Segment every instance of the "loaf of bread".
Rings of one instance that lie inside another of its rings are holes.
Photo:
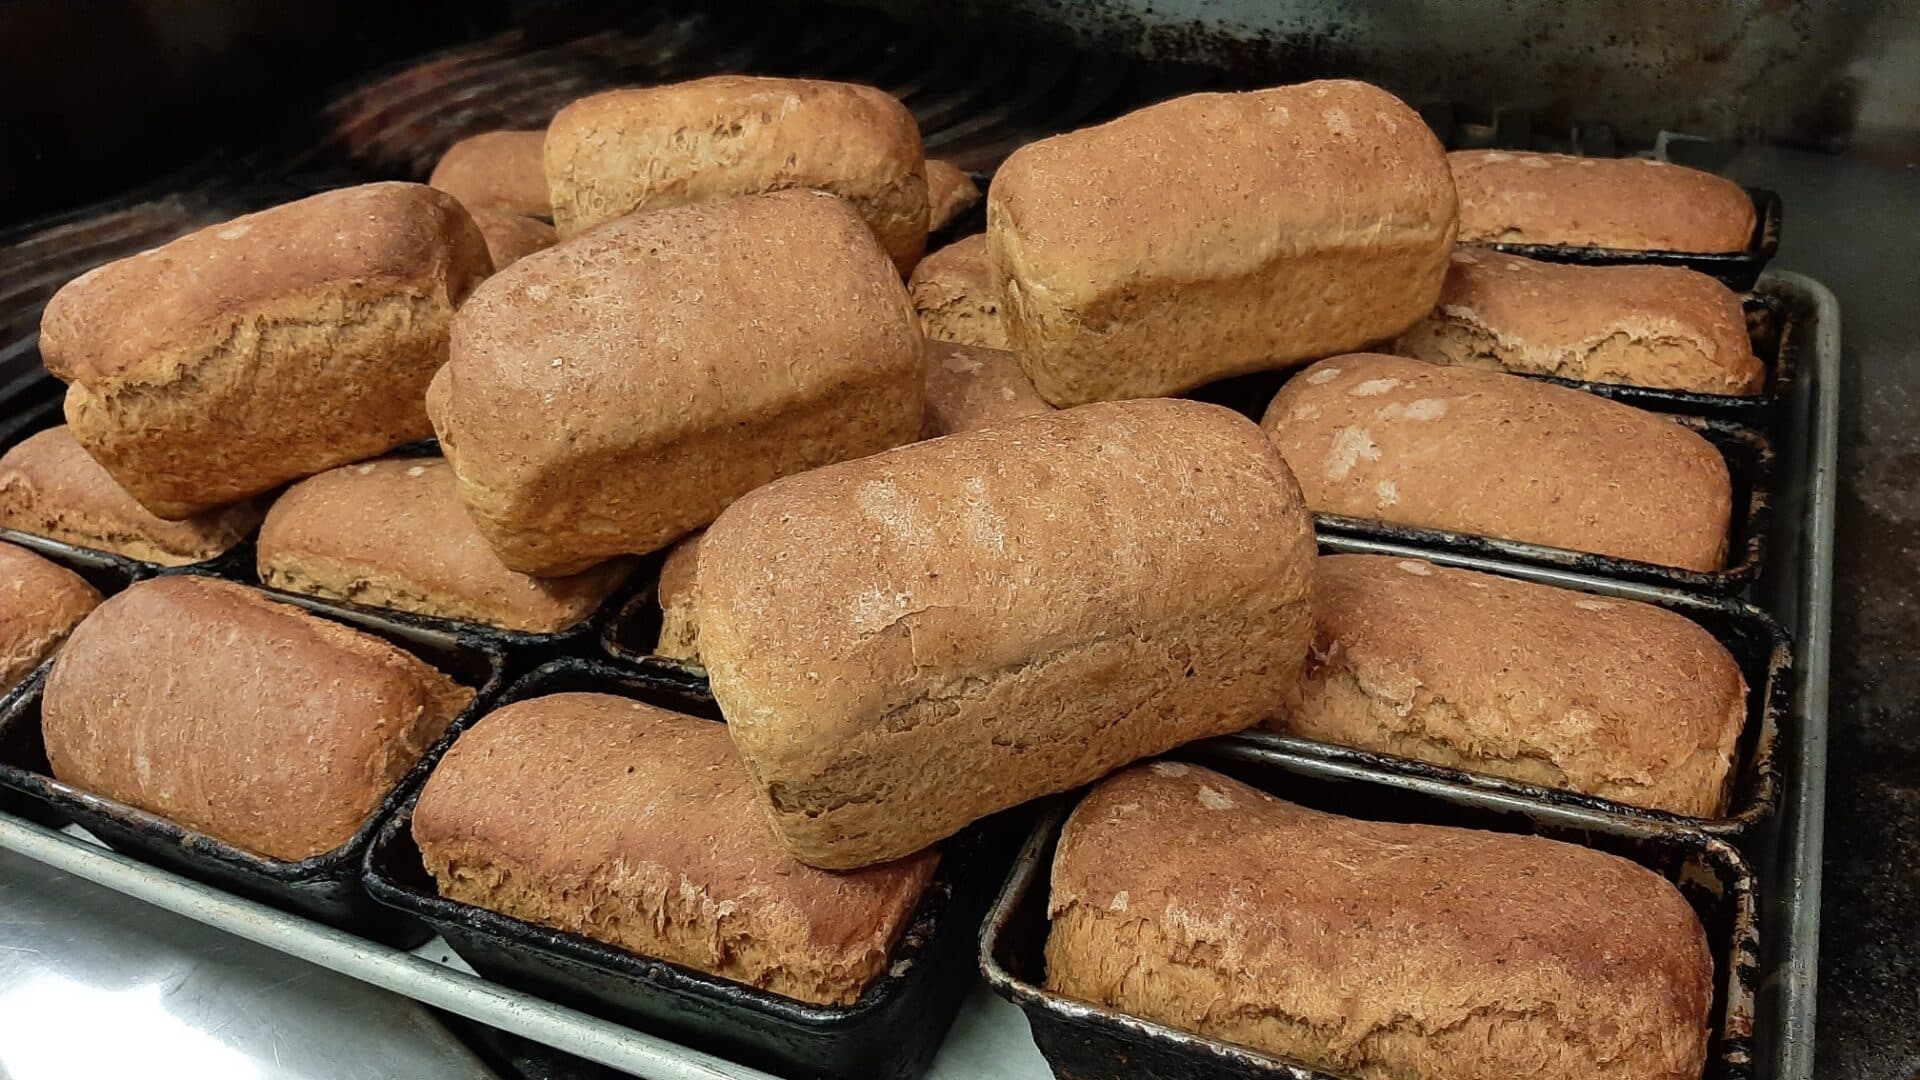
[[[930,158],[925,164],[930,206],[929,232],[937,231],[946,227],[981,199],[981,191],[966,173],[950,163]]]
[[[723,74],[665,86],[608,91],[575,101],[557,113],[546,132],[545,163],[555,222],[563,238],[629,212],[794,188],[818,188],[850,201],[903,273],[914,265],[924,248],[929,219],[927,182],[918,124],[900,100],[871,87],[835,82]]]
[[[472,212],[489,211],[544,219],[552,214],[543,162],[544,131],[489,131],[465,138],[452,145],[437,163],[428,184],[455,197]]]
[[[963,238],[927,256],[914,269],[908,286],[924,335],[930,339],[1003,350],[1009,349],[1006,332],[1001,320],[999,301],[987,266],[985,233]]]
[[[631,572],[630,560],[614,560],[568,578],[536,578],[507,569],[483,539],[458,496],[452,468],[441,458],[392,458],[334,469],[293,486],[275,502],[262,525],[257,546],[258,573],[262,584],[295,593],[526,632],[556,632],[590,617]]]
[[[1729,467],[1711,442],[1672,420],[1575,390],[1513,376],[1375,354],[1351,354],[1322,361],[1292,378],[1273,399],[1262,424],[1281,450],[1315,512],[1496,537],[1699,571],[1718,570],[1724,565],[1732,501]]]
[[[140,581],[104,603],[74,632],[49,676],[42,705],[43,737],[54,776],[69,785],[139,808],[259,854],[292,862],[328,852],[346,843],[472,698],[474,693],[425,663],[378,638],[314,616],[236,584],[192,575]]]
[[[176,521],[159,518],[139,504],[80,446],[66,426],[45,430],[17,444],[0,459],[0,527],[161,565],[178,566],[200,562],[223,554],[244,539],[261,520],[259,504],[250,500]]]
[[[1537,836],[1352,819],[1293,805],[1206,769],[1162,761],[1128,770],[1099,784],[1074,810],[1063,830],[1052,868],[1045,984],[1065,996],[1361,1080],[1512,1080],[1521,1076],[1586,1080],[1699,1080],[1705,1067],[1715,971],[1706,935],[1685,897],[1661,875],[1618,856]]]
[[[888,953],[911,919],[938,860],[935,852],[853,873],[830,873],[799,864],[776,843],[723,724],[669,712],[625,698],[593,693],[566,693],[515,702],[490,714],[459,738],[432,774],[415,809],[411,832],[443,896],[812,1003],[847,1006],[888,966]]]
[[[181,519],[273,489],[284,482],[375,455],[431,433],[422,400],[429,381],[445,359],[452,312],[492,269],[481,232],[453,197],[419,184],[377,183],[332,191],[200,230],[158,248],[105,265],[66,284],[45,308],[39,344],[48,369],[69,384],[65,413],[76,438],[137,501],[162,518]]]
[[[484,238],[491,261],[496,270],[504,268],[524,256],[551,246],[558,240],[553,226],[534,218],[495,210],[475,210],[472,215]]]
[[[699,551],[706,532],[702,529],[679,541],[669,550],[662,563],[657,588],[657,599],[661,609],[661,631],[655,654],[664,658],[701,666],[697,614],[695,610],[695,590]]]
[[[1042,396],[1059,407],[1098,400],[1174,394],[1226,376],[1279,367],[1391,339],[1427,313],[1438,298],[1455,232],[1455,196],[1441,145],[1416,112],[1383,90],[1357,81],[1324,81],[1246,93],[1201,93],[1150,106],[1102,125],[1028,144],[1010,156],[992,179],[988,196],[988,257],[1010,343]]]
[[[701,548],[696,604],[703,657],[719,704],[785,846],[805,863],[836,869],[903,857],[1003,808],[1085,783],[1122,764],[1198,738],[1240,730],[1271,718],[1296,684],[1311,633],[1310,580],[1314,548],[1309,519],[1285,465],[1255,426],[1223,407],[1153,398],[1060,411],[931,441],[777,481],[737,502],[710,528]]]
[[[616,554],[650,552],[711,521],[731,500],[779,476],[870,453],[918,438],[923,415],[922,343],[905,290],[890,261],[846,202],[814,191],[788,191],[632,215],[523,259],[485,282],[455,319],[451,362],[430,389],[428,407],[462,494],[483,535],[509,569],[544,576],[571,575]]]
[[[1466,150],[1447,155],[1459,195],[1460,241],[1707,253],[1742,252],[1749,247],[1755,228],[1755,207],[1749,194],[1735,183],[1713,174],[1665,162],[1634,158],[1602,158],[1495,150]]]
[[[1315,574],[1316,635],[1299,694],[1273,723],[1274,728],[1309,738],[1602,797],[1644,808],[1703,817],[1719,816],[1725,809],[1745,717],[1747,688],[1738,662],[1711,633],[1678,613],[1635,601],[1593,595],[1391,556],[1336,555],[1320,557]]]
[[[1007,351],[929,340],[925,350],[926,400],[922,437],[931,438],[984,427],[1054,410],[1038,394],[1013,354]]]
[[[101,594],[77,574],[17,545],[0,542],[0,696],[13,689],[59,648],[71,632],[101,601]]]
[[[1594,382],[1615,383],[1717,394],[1756,394],[1764,387],[1765,367],[1753,353],[1740,297],[1713,277],[1683,268],[1654,266],[1585,266],[1548,263],[1464,246],[1456,249],[1439,305],[1395,342],[1393,352],[1427,361]]]

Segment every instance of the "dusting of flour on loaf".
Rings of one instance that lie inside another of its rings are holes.
[[[1327,129],[1334,135],[1343,137],[1350,136],[1353,132],[1352,125],[1343,110],[1335,108],[1327,110],[1323,118]]]
[[[1336,432],[1325,466],[1325,477],[1332,482],[1346,478],[1360,460],[1379,461],[1381,454],[1366,428],[1346,427]]]
[[[1161,761],[1152,763],[1151,768],[1154,773],[1162,777],[1180,777],[1186,775],[1189,770],[1186,765],[1174,762]]]
[[[538,302],[547,300],[551,293],[550,287],[544,284],[532,284],[527,287],[526,294],[530,299]]]
[[[423,475],[426,471],[424,467],[419,465],[409,467],[405,472],[408,477],[416,478]]]
[[[235,224],[222,229],[216,234],[219,239],[231,241],[241,239],[250,232],[251,226],[247,224]]]
[[[1340,368],[1327,367],[1316,371],[1306,376],[1305,381],[1311,385],[1321,385],[1339,376]]]
[[[1110,904],[1110,910],[1116,912],[1127,912],[1129,902],[1129,894],[1125,889],[1115,893]]]
[[[1304,404],[1297,407],[1291,415],[1294,420],[1310,420],[1320,416],[1321,410],[1317,405],[1309,404]]]
[[[1398,379],[1389,377],[1366,380],[1349,390],[1350,396],[1359,397],[1367,397],[1376,396],[1387,392],[1401,385]]]
[[[1396,565],[1403,571],[1418,576],[1431,576],[1432,570],[1427,564],[1412,560],[1399,560]]]
[[[1448,412],[1445,400],[1430,398],[1423,398],[1407,403],[1391,403],[1382,407],[1375,414],[1377,418],[1388,421],[1402,419],[1421,421],[1431,421],[1442,417]]]
[[[1399,498],[1396,485],[1390,480],[1382,480],[1376,486],[1376,493],[1379,506],[1383,508],[1398,504]]]
[[[1201,785],[1198,791],[1197,797],[1199,802],[1208,809],[1217,811],[1231,809],[1236,805],[1231,796],[1224,792],[1206,785]]]
[[[1579,609],[1589,611],[1600,611],[1611,610],[1614,605],[1603,601],[1583,599],[1575,601],[1574,606]]]

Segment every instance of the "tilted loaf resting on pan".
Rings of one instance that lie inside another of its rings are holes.
[[[1766,369],[1753,352],[1740,296],[1715,279],[1685,268],[1650,266],[1581,266],[1548,263],[1464,246],[1456,249],[1439,305],[1394,342],[1393,352],[1427,361],[1594,382],[1616,383],[1715,394],[1756,394],[1764,388]]]
[[[945,161],[930,159],[925,164],[930,203],[929,232],[935,232],[949,225],[961,214],[980,200],[982,192],[964,171]]]
[[[101,602],[101,594],[77,574],[23,548],[0,541],[0,696],[14,688],[60,647],[76,625]]]
[[[459,140],[448,149],[435,166],[428,184],[453,196],[472,212],[487,211],[539,218],[549,217],[552,212],[543,163],[544,131],[487,131]]]
[[[1015,357],[1007,351],[928,340],[925,353],[926,405],[922,436],[931,438],[984,427],[1031,415],[1054,411],[1037,393]]]
[[[1293,805],[1206,769],[1165,761],[1131,769],[1099,784],[1067,819],[1053,862],[1046,955],[1046,986],[1055,993],[1360,1080],[1500,1080],[1548,1076],[1602,1080],[1699,1080],[1706,1056],[1715,967],[1704,931],[1682,893],[1652,870],[1604,852],[1534,836],[1346,818]]]
[[[217,557],[237,545],[260,522],[262,511],[257,502],[249,500],[175,521],[159,518],[141,505],[77,443],[68,427],[60,426],[33,435],[0,456],[0,526],[159,565],[181,566]]]
[[[488,546],[459,500],[452,468],[441,458],[392,458],[334,469],[293,486],[274,503],[261,529],[257,545],[257,568],[262,584],[290,592],[526,632],[556,632],[575,625],[591,615],[632,570],[629,560],[614,560],[568,578],[536,578],[507,569]]]
[[[682,539],[669,550],[662,563],[657,588],[657,598],[661,611],[661,631],[655,654],[666,658],[696,665],[701,665],[695,597],[699,551],[706,532],[701,530]]]
[[[735,503],[709,530],[700,551],[697,606],[702,652],[716,698],[785,846],[804,862],[834,869],[905,856],[993,812],[1097,778],[1114,767],[1194,739],[1244,729],[1271,717],[1296,684],[1311,632],[1310,578],[1314,548],[1308,517],[1284,463],[1253,425],[1226,409],[1190,401],[1143,400],[1086,406],[938,439],[778,481]]]
[[[1312,511],[1509,539],[1700,571],[1719,570],[1724,564],[1733,499],[1728,465],[1712,443],[1670,419],[1574,390],[1513,376],[1375,354],[1350,354],[1325,360],[1295,375],[1275,396],[1262,422],[1296,474]]]
[[[909,289],[924,334],[930,339],[1003,350],[1008,348],[1007,334],[1001,319],[999,302],[986,261],[986,235],[979,234],[959,240],[922,259],[911,275]]]
[[[1467,150],[1447,155],[1459,198],[1461,241],[1704,253],[1741,252],[1749,246],[1757,221],[1751,196],[1738,185],[1716,175],[1664,162],[1633,158],[1599,158],[1499,150]]]
[[[192,575],[140,581],[105,603],[74,632],[47,682],[42,708],[43,737],[54,776],[67,784],[141,809],[271,858],[294,861],[328,852],[347,842],[472,698],[473,691],[379,638],[313,616],[240,585]]]
[[[490,258],[496,270],[504,268],[524,256],[551,246],[557,241],[557,234],[551,225],[531,217],[492,210],[474,210],[471,215],[484,236]]]
[[[428,408],[479,530],[510,569],[543,576],[571,575],[616,554],[652,552],[710,521],[733,499],[777,477],[898,445],[919,436],[923,396],[922,343],[904,287],[886,256],[846,202],[816,191],[789,191],[627,216],[523,259],[485,282],[455,319],[451,361],[430,389]]]
[[[458,739],[427,782],[413,815],[412,832],[441,895],[809,1002],[848,1005],[888,966],[888,953],[912,917],[939,857],[930,851],[899,862],[851,873],[824,872],[798,863],[777,844],[723,725],[605,694],[567,693],[515,702],[488,715]]]
[[[919,130],[910,112],[893,96],[872,87],[829,81],[722,75],[662,86],[608,91],[575,101],[556,114],[547,131],[545,161],[555,223],[563,237],[626,213],[793,188],[815,188],[843,197],[853,205],[904,274],[923,252],[929,219],[927,184]]]
[[[491,270],[484,237],[452,196],[418,184],[377,183],[331,191],[213,226],[82,275],[61,289],[44,310],[40,344],[48,369],[69,384],[65,408],[74,436],[137,501],[159,516],[178,520],[431,434],[423,401],[428,382],[445,359],[452,312]]]
[[[1678,613],[1630,600],[1599,596],[1390,556],[1336,555],[1320,557],[1315,574],[1316,633],[1300,692],[1271,726],[1304,737],[1608,798],[1631,805],[1703,818],[1723,814],[1747,711],[1745,679],[1736,660],[1711,633]]]
[[[1057,405],[1177,393],[1226,376],[1283,366],[1388,340],[1429,312],[1440,292],[1455,229],[1455,198],[1442,147],[1417,113],[1383,90],[1357,81],[1326,81],[1245,93],[1191,95],[1145,108],[1102,125],[1032,143],[1013,153],[995,175],[988,193],[988,257],[1010,343],[1043,397]]]

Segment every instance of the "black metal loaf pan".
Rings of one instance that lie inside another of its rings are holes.
[[[1475,245],[1531,259],[1552,262],[1586,265],[1642,264],[1680,267],[1712,275],[1737,291],[1751,290],[1779,247],[1783,210],[1781,199],[1775,192],[1748,188],[1755,209],[1756,225],[1746,250],[1737,253],[1698,253],[1516,243],[1487,243]]]
[[[421,925],[369,900],[360,888],[361,863],[379,824],[428,773],[458,732],[489,708],[504,678],[504,658],[496,651],[443,636],[380,634],[476,690],[476,697],[345,845],[298,862],[270,858],[182,826],[157,815],[73,787],[51,777],[41,733],[41,696],[48,665],[36,674],[31,691],[12,700],[0,714],[0,788],[47,807],[117,850],[152,864],[315,920],[407,948],[430,937]]]
[[[1698,912],[1711,944],[1716,967],[1713,1021],[1705,1080],[1751,1080],[1759,948],[1752,874],[1736,851],[1723,840],[1687,830],[1640,836],[1595,830],[1562,830],[1532,820],[1524,811],[1475,805],[1449,793],[1416,793],[1397,786],[1391,779],[1336,781],[1301,773],[1282,777],[1263,769],[1248,769],[1217,747],[1197,746],[1171,755],[1221,771],[1308,807],[1357,817],[1541,834],[1622,855],[1672,879]],[[1044,959],[1050,874],[1059,833],[1077,795],[1055,802],[1030,835],[980,934],[980,966],[990,987],[1025,1010],[1039,1049],[1060,1080],[1335,1080],[1331,1075],[1258,1052],[1052,993],[1045,989]]]
[[[703,667],[658,655],[656,651],[662,628],[662,615],[658,600],[658,567],[656,561],[653,571],[609,613],[601,623],[599,639],[602,651],[611,658],[645,673],[648,678],[701,695],[709,694],[707,675]]]
[[[969,984],[973,945],[980,918],[1007,863],[1006,856],[1026,818],[1014,813],[991,819],[944,843],[941,861],[912,921],[894,949],[892,966],[850,1007],[813,1005],[439,896],[411,836],[411,814],[425,777],[415,776],[399,809],[386,820],[365,859],[365,888],[376,900],[429,923],[483,977],[784,1076],[885,1080],[917,1076],[932,1059]],[[719,722],[712,698],[648,674],[597,661],[562,658],[517,681],[499,700],[503,704],[553,693],[590,691],[617,694]]]

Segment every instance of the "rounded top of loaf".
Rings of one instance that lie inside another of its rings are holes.
[[[657,598],[660,606],[667,607],[690,602],[696,585],[699,553],[705,534],[704,528],[690,534],[674,544],[668,551],[661,565],[657,589]]]
[[[0,694],[11,689],[19,680],[24,679],[45,656],[46,652],[101,603],[101,594],[76,573],[33,552],[10,543],[0,542]]]
[[[472,217],[485,238],[490,258],[496,270],[503,269],[524,256],[551,246],[557,241],[557,234],[552,226],[536,218],[508,211],[480,209],[472,211]]]
[[[916,294],[925,285],[932,283],[948,283],[985,296],[991,293],[991,279],[986,257],[987,236],[980,232],[955,241],[928,255],[918,263],[910,277],[910,287]]]
[[[925,163],[930,208],[929,219],[929,232],[936,231],[947,226],[964,211],[979,201],[982,192],[967,173],[948,162],[929,158]]]
[[[1756,220],[1753,198],[1736,183],[1714,174],[1666,162],[1640,158],[1598,158],[1573,155],[1502,150],[1463,150],[1450,153],[1447,160],[1459,193],[1460,240],[1712,253],[1744,251],[1751,242]]]
[[[551,213],[542,156],[545,129],[529,131],[486,131],[458,140],[443,154],[429,178],[428,184],[453,196],[474,213],[484,210],[534,217],[545,217]]]

